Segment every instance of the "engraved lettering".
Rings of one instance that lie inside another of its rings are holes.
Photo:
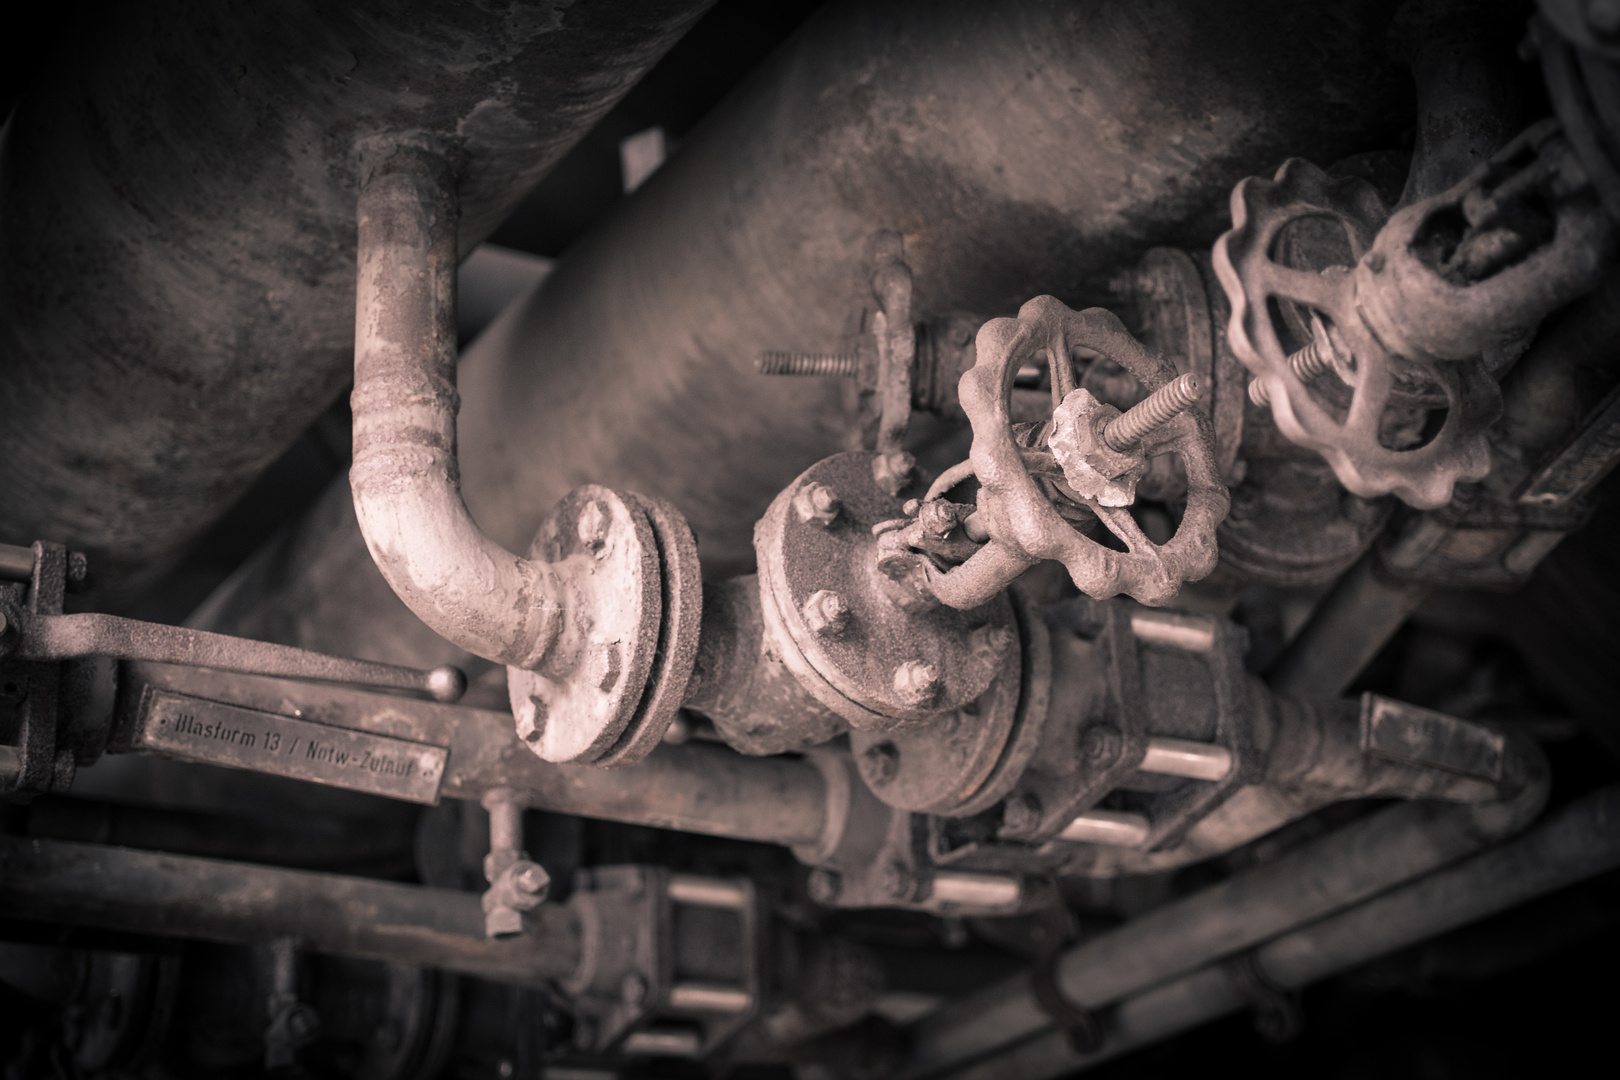
[[[146,748],[186,759],[280,775],[426,803],[436,802],[448,750],[398,737],[342,727],[154,690],[146,701],[147,721],[140,739]]]

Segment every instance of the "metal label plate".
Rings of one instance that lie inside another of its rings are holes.
[[[144,721],[133,747],[180,759],[271,774],[425,804],[437,804],[448,755],[446,748],[394,737],[352,730],[151,688],[144,703]]]

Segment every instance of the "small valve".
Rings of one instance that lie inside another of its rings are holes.
[[[1148,605],[1162,604],[1177,594],[1182,583],[1208,575],[1216,562],[1215,528],[1228,510],[1229,497],[1217,471],[1209,420],[1194,406],[1205,390],[1196,374],[1177,375],[1169,363],[1145,349],[1110,312],[1096,308],[1078,312],[1045,295],[1025,303],[1016,319],[992,319],[978,332],[976,365],[961,377],[960,399],[974,429],[970,461],[939,478],[917,508],[916,546],[945,555],[940,529],[926,523],[949,516],[961,518],[966,539],[985,542],[959,565],[943,571],[931,563],[924,567],[929,591],[950,607],[970,608],[984,602],[1038,560],[1062,561],[1080,590],[1097,599],[1125,593]],[[1148,539],[1129,511],[1150,458],[1168,452],[1180,456],[1188,481],[1186,510],[1174,536],[1161,546]],[[1124,414],[1075,385],[1070,359],[1078,349],[1090,350],[1122,366],[1154,392]],[[1014,427],[1009,397],[1019,369],[1044,357],[1050,366],[1057,405],[1050,425]],[[971,474],[980,484],[977,512],[966,516],[959,507],[944,515],[936,507],[938,500]],[[1090,511],[1128,550],[1116,551],[1086,536],[1075,526]]]

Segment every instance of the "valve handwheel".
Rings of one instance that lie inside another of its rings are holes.
[[[1215,529],[1229,508],[1229,496],[1216,468],[1211,423],[1200,409],[1185,407],[1202,391],[1190,375],[1177,378],[1175,367],[1137,342],[1114,315],[1098,307],[1076,312],[1052,297],[1043,295],[1025,303],[1016,318],[992,319],[978,331],[976,364],[960,380],[960,401],[974,428],[970,460],[980,484],[978,517],[991,539],[981,550],[947,573],[929,573],[929,583],[938,599],[953,607],[971,607],[1039,559],[1062,562],[1079,588],[1096,599],[1126,593],[1144,604],[1159,605],[1175,596],[1183,582],[1205,577],[1217,563]],[[1035,362],[1044,354],[1050,361],[1055,386],[1066,392],[1056,412],[1049,447],[1077,501],[1090,509],[1128,549],[1120,552],[1090,539],[1067,522],[1038,487],[1014,438],[1010,409],[1013,381],[1021,366]],[[1172,452],[1181,457],[1188,483],[1186,510],[1174,536],[1162,546],[1148,539],[1129,512],[1136,481],[1149,457]],[[1155,394],[1120,422],[1118,411],[1073,386],[1071,359],[1077,349],[1088,349],[1124,367]]]
[[[1374,296],[1387,292],[1386,255],[1373,245],[1387,214],[1370,185],[1356,178],[1334,178],[1302,159],[1286,161],[1273,180],[1248,178],[1232,194],[1233,228],[1218,239],[1213,252],[1214,267],[1233,308],[1227,336],[1234,352],[1264,388],[1257,400],[1268,400],[1276,427],[1291,441],[1319,452],[1348,490],[1366,498],[1392,493],[1423,510],[1446,504],[1457,482],[1479,480],[1491,467],[1485,430],[1500,408],[1500,391],[1479,360],[1435,364],[1428,356],[1394,356],[1364,322],[1363,311]],[[1352,390],[1349,408],[1342,422],[1314,395],[1280,341],[1270,310],[1272,300],[1293,303],[1326,317],[1340,346],[1328,344],[1334,370]],[[1446,420],[1432,439],[1415,449],[1393,450],[1380,442],[1380,429],[1399,375],[1412,374],[1443,389],[1447,399]],[[1271,256],[1279,236],[1290,223],[1309,218],[1328,218],[1342,225],[1356,265],[1318,272],[1281,265]]]

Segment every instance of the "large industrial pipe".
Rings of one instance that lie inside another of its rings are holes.
[[[565,255],[543,287],[503,315],[470,350],[459,368],[461,477],[468,508],[492,538],[511,550],[525,550],[543,513],[583,481],[667,496],[691,522],[711,576],[748,571],[752,526],[772,497],[808,464],[845,445],[850,433],[837,380],[771,379],[753,370],[763,349],[835,349],[848,339],[871,292],[862,252],[875,231],[900,230],[915,280],[915,314],[1012,311],[1031,296],[1049,292],[1073,304],[1105,299],[1108,276],[1155,243],[1209,243],[1220,228],[1231,185],[1294,154],[1330,161],[1382,137],[1408,80],[1383,56],[1388,4],[1356,0],[1307,7],[1283,2],[1112,1],[1081,5],[1035,0],[1001,3],[841,0],[821,10],[646,183]],[[369,562],[340,485],[307,522],[214,605],[209,626],[347,654],[434,664],[454,655],[443,643],[400,626],[401,609]]]
[[[465,253],[492,230],[542,175],[676,40],[713,0],[583,0],[565,5],[505,0],[476,4],[354,2],[222,4],[196,0],[150,0],[141,4],[89,4],[21,99],[0,144],[0,541],[57,540],[89,553],[97,580],[125,593],[173,559],[332,401],[349,378],[355,271],[355,143],[367,135],[411,129],[444,136],[456,154],[462,210],[459,246]]]

